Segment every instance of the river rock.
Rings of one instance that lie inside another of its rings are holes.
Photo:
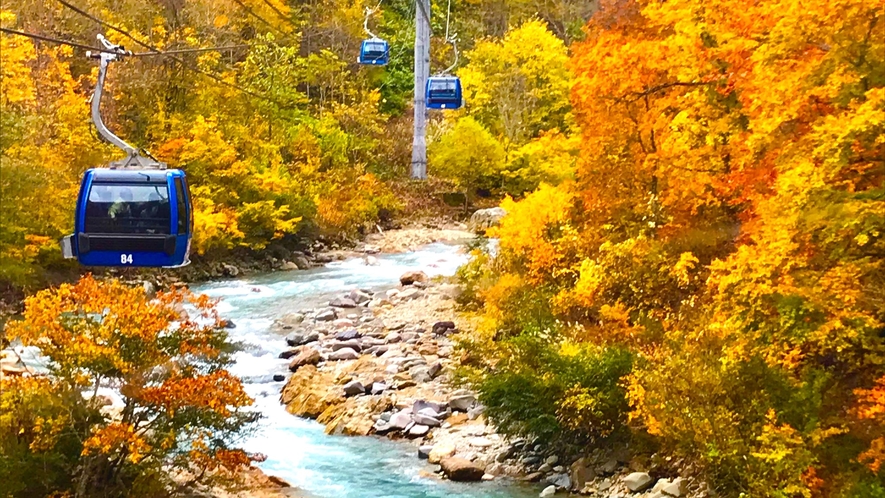
[[[418,424],[424,425],[432,427],[437,427],[441,425],[440,421],[434,417],[422,414],[413,414],[412,419]]]
[[[300,269],[296,263],[289,261],[285,261],[281,264],[280,269],[285,271],[296,270]]]
[[[293,261],[297,267],[297,268],[302,270],[307,269],[311,267],[309,260],[304,256],[294,256]],[[320,258],[318,256],[316,261],[320,262]]]
[[[337,317],[336,311],[332,308],[328,308],[318,311],[314,319],[319,322],[327,322],[335,320]]]
[[[425,460],[429,458],[430,451],[434,448],[430,445],[423,445],[418,447],[418,457],[419,459],[423,459]]]
[[[333,352],[329,357],[330,360],[334,360],[338,361],[343,360],[354,360],[359,358],[359,353],[353,349],[348,347],[344,347]]]
[[[646,490],[653,484],[654,480],[648,473],[642,472],[635,472],[628,475],[624,478],[624,483],[630,491],[635,493]]]
[[[348,296],[351,300],[357,304],[357,305],[368,302],[372,299],[371,295],[359,289],[355,289],[350,292]]]
[[[273,376],[273,380],[276,382],[280,382],[285,381],[285,376],[282,374],[274,374]]]
[[[300,353],[290,362],[289,370],[293,372],[297,371],[301,367],[307,365],[315,365],[321,361],[321,355],[316,349],[304,346],[300,349]]]
[[[386,390],[388,386],[385,383],[381,382],[374,382],[371,387],[370,392],[373,395],[377,395],[382,393]]]
[[[492,441],[484,437],[476,437],[472,438],[468,441],[471,446],[481,448],[485,448],[495,445]]]
[[[278,356],[278,358],[283,359],[289,359],[294,356],[299,355],[300,351],[296,349],[291,349],[293,350],[288,350],[281,352]]]
[[[487,229],[498,225],[500,221],[507,213],[502,207],[496,207],[495,208],[481,209],[474,212],[471,217],[468,223],[468,228],[476,233],[484,233]]]
[[[428,407],[429,408],[424,408],[418,411],[415,415],[421,415],[433,418],[437,420],[444,418],[444,414],[440,414],[433,409]]]
[[[588,465],[587,459],[582,457],[575,461],[570,467],[570,475],[574,488],[579,490],[583,488],[587,482],[591,481],[596,478],[596,474]]]
[[[522,480],[523,480],[527,482],[536,482],[540,481],[543,477],[543,473],[541,472],[532,472],[523,477]]]
[[[468,419],[471,420],[475,420],[485,412],[485,406],[480,404],[476,404],[467,411]]]
[[[441,284],[435,288],[435,292],[440,295],[445,299],[457,299],[462,295],[463,291],[460,285],[454,284]]]
[[[550,455],[545,461],[545,463],[552,466],[556,464],[559,460],[559,457],[556,455]]]
[[[463,458],[453,457],[441,459],[440,463],[443,472],[451,481],[480,481],[484,474],[484,470],[472,462]]]
[[[236,277],[238,276],[240,272],[238,268],[232,265],[223,263],[221,266],[225,274],[232,277]]]
[[[331,347],[332,351],[338,351],[345,348],[349,348],[358,353],[362,350],[360,343],[357,339],[350,340],[331,343]]]
[[[416,386],[418,384],[413,380],[408,379],[410,380],[400,380],[395,383],[394,388],[398,390],[405,389],[407,388]]]
[[[516,447],[512,444],[504,447],[497,455],[495,459],[497,462],[502,463],[512,457],[516,451]]]
[[[410,285],[416,282],[427,282],[428,276],[424,272],[420,271],[408,271],[401,275],[400,279],[400,283],[405,286]]]
[[[357,304],[354,301],[347,297],[336,297],[329,302],[329,306],[339,308],[355,308]]]
[[[385,354],[389,350],[389,346],[373,346],[364,351],[367,354],[371,354],[377,356],[381,356]]]
[[[566,474],[563,473],[559,474],[553,474],[547,477],[546,481],[551,484],[559,488],[568,489],[571,487],[571,478]]]
[[[676,477],[673,481],[666,484],[660,490],[666,495],[678,498],[684,496],[687,492],[687,481],[681,477]]]
[[[344,387],[344,393],[345,397],[354,396],[360,394],[365,394],[366,390],[362,383],[356,380],[347,383]]]
[[[409,370],[409,375],[415,382],[420,383],[428,382],[432,380],[432,376],[431,376],[427,367],[419,365],[420,366],[416,366]]]
[[[556,493],[557,489],[555,485],[551,485],[543,489],[539,495],[539,497],[543,498],[547,497],[552,496]]]
[[[432,401],[422,400],[416,400],[413,404],[412,409],[413,413],[420,413],[424,410],[429,409],[438,414],[442,414],[447,411],[447,407],[446,403],[441,403]],[[437,418],[439,418],[437,415],[433,415]]]
[[[406,301],[419,298],[419,297],[423,296],[423,291],[419,289],[414,287],[409,287],[411,288],[406,289],[398,294],[398,296],[401,300]]]
[[[412,437],[421,437],[425,435],[429,432],[430,428],[429,426],[418,423],[415,423],[408,431],[408,435]]]
[[[441,321],[435,323],[432,327],[432,333],[436,335],[444,335],[448,330],[455,329],[455,324],[451,321]]]
[[[471,394],[464,394],[466,395],[454,396],[449,399],[448,405],[452,408],[452,410],[467,412],[471,408],[473,407],[476,402],[475,396]]]
[[[404,430],[413,422],[410,414],[406,411],[401,411],[392,415],[388,423],[392,427],[400,430]]]
[[[315,331],[303,331],[301,332],[296,332],[289,334],[286,338],[286,342],[291,346],[299,346],[311,343],[319,340],[319,333]]]
[[[338,318],[332,322],[332,326],[339,329],[344,328],[351,328],[354,326],[354,322],[348,318]]]
[[[439,443],[435,444],[429,454],[428,459],[429,463],[439,463],[443,459],[450,457],[455,453],[456,449],[454,444],[450,441],[440,441]]]
[[[339,333],[335,336],[337,340],[343,341],[347,341],[361,338],[362,334],[358,331],[354,329],[343,331]]]

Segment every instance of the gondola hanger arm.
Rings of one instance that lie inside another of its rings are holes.
[[[378,37],[368,29],[368,23],[370,16],[376,12],[379,8],[381,4],[380,0],[377,5],[373,8],[366,7],[365,10],[366,14],[364,20],[364,31],[373,39],[378,39]]]
[[[100,110],[101,99],[109,63],[131,54],[120,45],[115,45],[108,40],[100,33],[97,38],[107,51],[98,53],[86,52],[87,57],[99,59],[100,63],[98,76],[95,89],[91,101],[91,117],[100,135],[110,143],[124,151],[127,156],[124,160],[111,163],[110,168],[122,168],[133,167],[151,169],[165,169],[165,164],[140,154],[139,150],[126,142],[109,130],[103,121]]]

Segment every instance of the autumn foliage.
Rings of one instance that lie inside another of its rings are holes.
[[[0,488],[5,496],[46,496],[56,492],[76,496],[154,496],[174,494],[195,483],[233,477],[233,472],[250,463],[246,454],[231,443],[257,416],[244,408],[252,404],[240,381],[225,370],[227,343],[209,300],[177,289],[148,299],[142,289],[129,287],[114,281],[100,282],[87,275],[76,284],[43,291],[27,299],[23,319],[9,324],[5,333],[27,345],[38,346],[48,360],[48,377],[4,377],[0,391],[0,448],[4,457],[0,462]],[[107,387],[122,395],[122,405],[103,409],[96,394]]]
[[[500,238],[496,256],[482,255],[461,272],[478,307],[479,332],[464,345],[479,358],[472,373],[494,415],[518,432],[599,442],[599,436],[581,428],[581,420],[603,420],[623,437],[647,435],[664,455],[684,457],[703,466],[703,477],[724,496],[883,496],[885,332],[885,3],[844,0],[824,3],[677,0],[664,2],[611,0],[586,25],[586,39],[571,45],[572,109],[581,135],[575,181],[541,188],[518,202],[504,201],[510,213],[492,235]],[[621,415],[597,410],[611,404],[612,390],[598,387],[598,376],[568,377],[571,387],[532,391],[500,381],[504,375],[522,383],[534,371],[553,385],[566,375],[538,368],[552,352],[565,360],[581,351],[596,351],[586,359],[604,365],[605,353],[627,350],[635,357],[628,374],[621,375],[619,396],[630,404]],[[542,429],[517,421],[537,420],[538,405],[555,414]],[[521,403],[506,403],[512,392],[522,392]]]

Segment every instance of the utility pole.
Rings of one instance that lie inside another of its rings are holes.
[[[425,90],[426,82],[429,76],[430,62],[430,0],[416,0],[416,29],[414,53],[414,127],[413,146],[411,166],[411,179],[427,179],[426,109]]]

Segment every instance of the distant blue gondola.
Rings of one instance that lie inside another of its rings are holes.
[[[105,168],[94,168],[86,171],[82,180],[76,208],[74,235],[67,237],[66,248],[82,265],[93,266],[176,267],[188,265],[193,226],[193,212],[185,174],[180,170],[117,170]]]
[[[459,109],[462,105],[462,89],[460,79],[455,76],[444,75],[442,76],[433,76],[427,79],[425,96],[427,107],[431,109]]]
[[[389,58],[389,45],[387,41],[377,38],[362,40],[358,63],[366,65],[384,65],[388,64]]]

